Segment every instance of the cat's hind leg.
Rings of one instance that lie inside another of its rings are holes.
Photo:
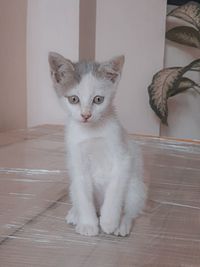
[[[142,180],[134,179],[136,180],[131,180],[130,183],[126,197],[122,216],[119,227],[115,230],[114,234],[118,236],[125,236],[129,234],[131,230],[132,226],[132,222],[142,211],[145,205],[146,195],[146,188]]]

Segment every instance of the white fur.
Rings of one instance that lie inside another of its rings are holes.
[[[80,103],[71,105],[65,97],[61,97],[62,104],[67,112],[68,116],[66,124],[66,137],[67,161],[68,169],[71,180],[70,194],[73,205],[66,218],[67,222],[76,225],[76,232],[85,235],[98,235],[100,227],[105,233],[124,236],[130,233],[133,219],[140,213],[144,206],[146,196],[146,192],[142,177],[142,163],[140,154],[133,142],[129,141],[127,136],[116,117],[112,104],[117,84],[112,82],[95,78],[91,73],[87,73],[83,78],[76,86],[68,90],[65,96],[76,95],[80,98]],[[93,103],[93,98],[97,95],[101,95],[105,97],[104,102],[99,105]],[[80,113],[90,112],[92,115],[90,119],[84,123]]]

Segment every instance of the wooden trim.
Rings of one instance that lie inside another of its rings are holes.
[[[79,60],[94,60],[95,58],[95,49],[96,29],[96,0],[80,0],[79,9]]]
[[[1,83],[0,91],[1,95],[0,100],[0,131],[4,131],[23,128],[27,126],[27,94],[26,63],[26,42],[27,4],[27,0],[14,1],[0,0],[0,13],[1,21],[0,25],[1,39],[0,51],[1,57],[0,73]]]
[[[150,135],[136,134],[128,134],[131,136],[143,139],[150,139],[166,141],[166,142],[169,141],[169,142],[172,141],[177,142],[186,143],[190,144],[189,143],[193,144],[200,145],[200,140],[194,139],[184,139],[172,137],[162,136],[161,137],[157,136]]]

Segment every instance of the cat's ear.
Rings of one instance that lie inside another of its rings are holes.
[[[57,53],[53,52],[50,52],[48,58],[50,67],[51,75],[55,87],[57,90],[58,85],[63,86],[69,87],[70,85],[74,84],[75,76],[74,72],[75,72],[74,66],[72,62],[61,55]]]
[[[106,62],[100,64],[99,70],[102,75],[113,83],[115,83],[119,80],[121,76],[122,70],[124,64],[125,58],[122,54],[121,56],[116,57]]]

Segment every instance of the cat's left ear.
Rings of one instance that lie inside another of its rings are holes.
[[[121,55],[114,58],[109,61],[102,63],[101,63],[99,68],[100,72],[102,75],[113,83],[115,83],[119,81],[121,76],[122,70],[125,60],[125,59],[124,55]]]
[[[61,55],[55,52],[50,52],[48,58],[51,72],[51,76],[53,81],[55,85],[58,84],[62,85],[72,83],[74,78],[74,67],[73,63],[69,60],[65,58]]]

